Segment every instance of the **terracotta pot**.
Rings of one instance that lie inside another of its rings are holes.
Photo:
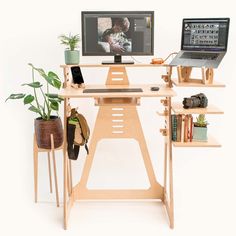
[[[36,140],[39,148],[50,149],[51,147],[51,137],[50,139],[51,134],[53,134],[54,140],[54,147],[56,148],[61,146],[63,142],[63,132],[61,120],[59,117],[55,116],[51,116],[50,119],[51,120],[44,120],[40,117],[35,119],[35,130]]]

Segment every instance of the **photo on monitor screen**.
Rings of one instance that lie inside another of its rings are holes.
[[[82,39],[83,55],[112,55],[116,54],[127,55],[153,55],[153,51],[154,17],[154,12],[82,12]]]

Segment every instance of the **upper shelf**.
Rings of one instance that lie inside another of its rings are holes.
[[[216,107],[212,105],[208,105],[208,107],[206,108],[196,108],[188,109],[184,109],[182,104],[180,103],[172,103],[172,109],[175,114],[221,114],[225,113]]]
[[[213,82],[212,84],[205,84],[198,82],[180,82],[182,83],[178,82],[178,80],[176,79],[172,79],[173,84],[178,87],[225,87],[225,85],[214,81]]]
[[[61,68],[69,68],[77,66],[84,67],[124,67],[122,66],[127,67],[169,67],[169,65],[167,64],[154,64],[148,63],[150,64],[137,63],[133,63],[135,64],[86,64],[70,65],[60,65]]]

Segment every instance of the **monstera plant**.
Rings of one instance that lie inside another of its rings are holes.
[[[60,90],[61,82],[58,76],[54,72],[50,71],[47,73],[41,68],[35,68],[32,63],[27,64],[32,68],[32,82],[22,84],[22,86],[27,86],[33,89],[32,93],[15,93],[10,95],[6,100],[12,99],[13,100],[18,99],[22,99],[24,104],[28,106],[28,110],[37,114],[38,116],[35,120],[35,130],[36,140],[39,148],[51,149],[51,134],[53,134],[55,148],[61,146],[63,142],[63,132],[61,120],[58,115],[59,106],[62,100],[56,93],[50,93],[50,86]],[[57,113],[57,115],[52,115],[53,111]],[[36,73],[37,75],[39,79],[36,79]]]

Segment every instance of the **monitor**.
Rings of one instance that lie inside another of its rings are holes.
[[[199,51],[197,50],[212,51],[227,51],[228,34],[229,28],[229,24],[230,18],[202,18],[200,19],[183,19],[182,32],[182,37],[181,50],[189,50],[193,51],[194,50]]]
[[[82,55],[87,56],[93,56],[124,55],[128,56],[137,55],[153,55],[154,49],[154,11],[83,11],[81,15],[82,19]],[[116,60],[116,62],[120,62],[120,60]]]

